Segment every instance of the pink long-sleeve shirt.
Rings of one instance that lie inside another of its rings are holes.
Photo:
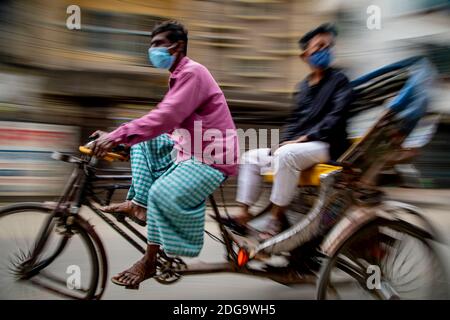
[[[223,93],[206,67],[184,56],[180,61],[177,67],[171,74],[169,81],[169,90],[157,107],[142,117],[124,124],[109,134],[109,137],[117,143],[132,145],[149,140],[164,133],[169,133],[174,141],[177,152],[177,162],[189,159],[192,157],[219,170],[228,176],[237,175],[237,162],[239,149],[236,128]]]

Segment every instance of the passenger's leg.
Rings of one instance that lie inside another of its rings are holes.
[[[241,209],[237,219],[238,222],[244,224],[250,220],[252,216],[249,212],[249,208],[258,200],[261,194],[262,180],[261,170],[264,168],[270,167],[271,161],[273,157],[269,155],[270,149],[268,148],[261,148],[247,151],[242,157],[239,167],[238,183],[237,196],[236,201],[241,204]]]
[[[274,152],[274,159],[275,177],[271,195],[273,223],[273,230],[268,231],[274,233],[281,231],[286,224],[287,220],[284,214],[288,206],[293,199],[297,191],[297,187],[301,171],[309,168],[316,164],[329,161],[329,145],[324,142],[313,141],[315,142],[309,142],[290,144],[284,145]]]

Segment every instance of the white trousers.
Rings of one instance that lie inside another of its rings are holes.
[[[295,195],[301,171],[309,168],[316,164],[329,161],[329,147],[328,143],[317,141],[312,142],[296,143],[284,145],[275,151],[274,155],[269,155],[270,148],[263,148],[250,150],[243,154],[239,170],[237,196],[237,202],[251,206],[259,199],[262,189],[262,173],[270,171],[274,172],[275,176],[270,199],[273,204],[280,206],[287,206],[293,199]]]

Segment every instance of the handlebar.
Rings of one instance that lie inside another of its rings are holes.
[[[129,158],[128,149],[125,145],[121,144],[119,144],[113,148],[112,152],[108,152],[102,159],[110,162],[117,161],[128,161]],[[84,154],[92,156],[92,148],[91,150],[92,143],[100,137],[100,133],[96,132],[88,138],[88,142],[86,145],[82,146],[79,147],[79,151]]]

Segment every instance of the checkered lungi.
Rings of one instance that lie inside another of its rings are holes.
[[[220,171],[193,159],[175,163],[173,155],[173,142],[166,133],[151,140],[132,146],[131,152],[132,185],[128,194],[127,199],[147,208],[147,217],[148,239],[149,243],[156,243],[161,245],[163,250],[169,255],[196,256],[200,253],[203,243],[206,198],[222,183],[225,177]]]

